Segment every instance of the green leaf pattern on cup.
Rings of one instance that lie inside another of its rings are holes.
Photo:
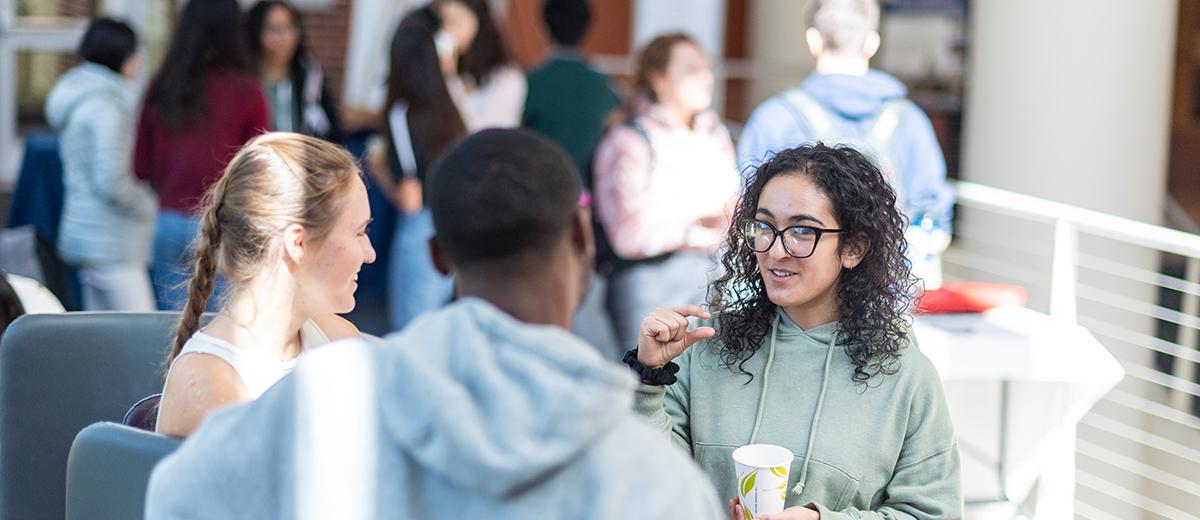
[[[746,502],[750,494],[754,489],[759,470],[754,470],[742,476],[739,484],[746,520],[752,520],[753,516]],[[770,468],[771,473],[778,477],[785,479],[776,489],[780,490],[780,497],[782,501],[786,501],[787,495],[787,480],[788,467],[780,466]]]
[[[740,486],[742,496],[745,497],[753,490],[757,476],[758,470],[754,470],[743,476]]]

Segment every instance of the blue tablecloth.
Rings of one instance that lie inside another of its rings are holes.
[[[39,235],[52,244],[56,242],[63,201],[63,168],[59,153],[57,136],[49,133],[31,133],[26,136],[26,146],[17,181],[7,222],[7,227],[16,227],[33,224]]]
[[[41,256],[47,287],[52,290],[68,310],[78,310],[80,290],[75,272],[63,264],[54,254],[63,204],[63,167],[59,153],[58,135],[47,132],[31,132],[26,135],[26,145],[7,221],[7,228],[32,225],[47,246]]]

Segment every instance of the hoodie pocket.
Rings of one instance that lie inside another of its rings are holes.
[[[810,463],[806,485],[802,495],[790,495],[801,499],[794,504],[789,500],[788,505],[801,505],[810,502],[819,503],[834,511],[839,511],[853,505],[861,509],[866,508],[870,504],[853,504],[851,502],[860,487],[860,480],[854,477],[837,467],[814,458]],[[795,477],[789,476],[790,483],[793,487],[798,480],[804,458],[798,457],[793,462],[792,472]]]
[[[852,504],[851,502],[859,490],[860,480],[836,466],[814,458],[809,465],[807,480],[803,492],[799,495],[790,492],[799,481],[804,462],[803,456],[797,456],[793,460],[789,470],[788,481],[789,494],[786,503],[788,507],[806,504],[812,502],[820,504],[831,510],[838,511],[853,505],[864,509],[868,504]],[[739,446],[708,443],[695,443],[694,452],[697,462],[709,476],[723,501],[737,495],[735,468],[731,453]],[[802,448],[790,446],[783,446],[797,454]]]

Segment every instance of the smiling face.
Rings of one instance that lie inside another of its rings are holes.
[[[333,313],[345,313],[353,310],[355,303],[354,294],[358,286],[357,275],[363,264],[375,262],[375,252],[366,233],[366,228],[371,219],[366,189],[362,181],[357,179],[344,196],[341,210],[328,234],[314,244],[311,254],[306,253],[297,276],[298,285],[308,308],[306,313],[312,316]]]
[[[769,300],[789,313],[794,319],[800,316],[816,317],[821,323],[837,320],[836,288],[843,269],[851,269],[858,264],[860,258],[844,251],[841,245],[843,234],[826,233],[822,234],[808,258],[795,258],[785,251],[782,240],[778,237],[766,252],[755,253]],[[764,187],[760,196],[755,218],[779,229],[799,225],[832,229],[840,228],[830,199],[807,175],[799,173],[785,173],[772,178]],[[801,255],[806,251],[792,251]]]

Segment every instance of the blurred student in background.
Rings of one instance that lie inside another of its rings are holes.
[[[655,37],[639,55],[634,91],[624,120],[609,131],[597,149],[594,167],[595,207],[605,235],[597,238],[603,263],[610,276],[607,302],[620,344],[633,346],[641,320],[655,308],[702,300],[715,263],[712,255],[729,223],[727,212],[740,190],[731,137],[712,107],[714,77],[708,59],[697,43],[687,35],[676,33]]]
[[[451,90],[468,129],[472,131],[498,127],[519,127],[527,90],[526,79],[521,69],[512,62],[505,43],[492,16],[487,0],[436,0],[431,4],[453,46],[453,51],[457,56],[456,73],[449,76]]]
[[[402,20],[393,38],[384,127],[386,160],[376,157],[371,163],[372,178],[385,192],[390,193],[398,212],[389,259],[389,303],[393,330],[400,330],[417,315],[448,302],[452,294],[452,281],[436,271],[429,254],[428,240],[434,234],[431,216],[424,206],[425,178],[427,170],[452,143],[467,133],[467,127],[447,87],[447,77],[456,73],[457,56],[449,34],[444,30],[434,10],[427,7],[413,11]]]
[[[268,110],[257,77],[253,74],[247,54],[240,19],[241,13],[236,0],[190,0],[182,10],[175,33],[161,67],[150,83],[138,120],[133,169],[138,178],[147,180],[157,194],[160,207],[155,230],[151,276],[160,309],[179,309],[186,296],[182,290],[189,262],[186,248],[199,229],[198,205],[204,193],[219,178],[228,159],[249,139],[269,129]]]
[[[117,20],[102,18],[91,21],[78,50],[84,62],[61,76],[46,101],[46,118],[60,133],[60,152],[64,166],[64,199],[57,248],[61,258],[78,269],[82,286],[82,302],[84,310],[153,311],[156,307],[148,270],[156,206],[154,194],[146,184],[134,178],[131,162],[133,149],[134,89],[131,82],[140,68],[137,36],[129,26]]]
[[[265,96],[269,104],[272,126],[275,131],[296,132],[338,142],[341,138],[338,111],[327,84],[327,79],[321,67],[308,52],[300,13],[290,4],[281,0],[261,0],[247,14],[247,39],[251,60],[261,79]]]
[[[579,46],[587,32],[592,18],[587,0],[547,0],[542,7],[543,18],[554,46],[548,59],[528,74],[528,91],[522,117],[522,125],[543,134],[566,149],[583,178],[585,188],[591,189],[591,168],[594,151],[603,135],[606,118],[620,105],[620,100],[610,87],[607,77],[589,66],[580,52]]]

